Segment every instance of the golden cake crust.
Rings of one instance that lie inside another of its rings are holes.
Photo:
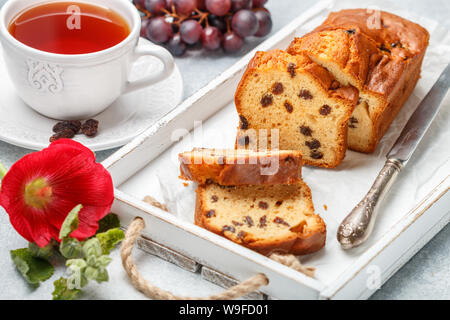
[[[300,38],[295,38],[290,45],[286,52],[294,55],[303,54],[307,54],[310,58],[319,57],[335,63],[351,77],[351,84],[359,89],[363,87],[370,71],[375,65],[382,55],[379,51],[375,42],[362,33],[355,29],[346,30],[344,29],[324,29],[326,30],[317,31],[310,33]]]
[[[349,9],[336,12],[332,12],[322,24],[314,31],[318,31],[329,28],[340,28],[345,29],[358,28],[364,33],[379,43],[390,44],[398,42],[402,43],[404,48],[408,50],[412,55],[421,53],[426,50],[429,40],[429,34],[427,30],[419,25],[413,22],[391,13],[383,11],[376,12],[368,9]]]
[[[185,180],[189,180],[204,184],[208,182],[214,182],[224,186],[247,185],[295,184],[301,176],[302,160],[302,155],[300,151],[287,151],[289,150],[280,151],[254,152],[249,150],[225,150],[203,149],[195,149],[190,152],[185,152],[179,155],[181,176],[179,177]]]
[[[294,56],[282,50],[275,49],[267,52],[258,51],[249,63],[237,90],[236,99],[239,99],[238,93],[240,88],[243,84],[245,79],[249,77],[252,72],[259,71],[264,71],[273,69],[277,69],[285,71],[289,71],[289,63],[295,63],[295,72],[302,70],[308,72],[323,88],[328,94],[330,97],[345,100],[344,103],[355,104],[359,96],[358,91],[351,87],[341,86],[335,89],[332,89],[332,84],[335,80],[331,73],[316,63],[315,63],[306,55],[302,54]],[[238,111],[239,113],[239,108],[237,105]]]
[[[378,143],[412,92],[420,76],[420,69],[429,40],[429,33],[419,25],[395,15],[384,11],[376,12],[365,9],[351,9],[331,13],[322,25],[303,37],[295,39],[287,51],[292,54],[306,54],[317,63],[326,65],[334,75],[341,72],[347,76],[340,79],[343,84],[347,81],[359,89],[362,97],[368,97],[368,111],[371,120],[370,137],[364,144],[352,142],[352,138],[360,133],[350,134],[349,148],[358,151],[370,153],[376,149]],[[332,70],[334,64],[339,66],[340,71]]]

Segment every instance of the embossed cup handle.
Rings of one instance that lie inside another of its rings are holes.
[[[135,54],[134,63],[141,57],[146,56],[152,56],[158,58],[163,64],[164,68],[160,71],[149,75],[141,79],[134,81],[128,81],[125,86],[124,94],[132,92],[146,87],[161,81],[165,79],[171,75],[173,71],[175,66],[173,57],[167,50],[162,47],[158,46],[146,45],[140,45],[135,50]]]
[[[386,195],[395,181],[403,166],[401,161],[394,159],[388,159],[380,172],[373,185],[367,194],[363,199],[344,220],[341,224],[338,230],[337,237],[343,249],[350,249],[358,246],[365,242],[372,232],[381,205]]]

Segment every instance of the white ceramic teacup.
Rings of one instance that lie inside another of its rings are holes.
[[[9,0],[3,7],[0,13],[0,38],[3,48],[3,54],[9,75],[17,90],[18,95],[22,98],[25,103],[38,112],[48,117],[63,120],[84,119],[92,117],[103,111],[115,101],[119,96],[145,87],[165,79],[171,74],[174,68],[174,62],[170,53],[163,48],[155,45],[137,46],[140,34],[141,19],[138,12],[131,2],[127,0],[75,0],[75,2],[84,2],[109,8],[120,14],[128,23],[131,31],[127,38],[113,47],[93,53],[71,55],[50,53],[32,48],[15,39],[8,31],[9,24],[16,15],[30,7],[51,2],[68,2],[61,0]],[[142,56],[153,56],[161,60],[164,65],[162,71],[155,72],[142,79],[132,82],[128,80],[133,63]]]

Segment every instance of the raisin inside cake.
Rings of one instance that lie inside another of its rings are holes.
[[[202,185],[197,188],[197,204],[195,218],[196,224],[240,244],[264,254],[269,254],[275,251],[290,253],[297,255],[312,253],[320,249],[325,245],[326,235],[326,226],[320,216],[315,215],[309,187],[304,182],[300,181],[296,184],[290,185],[260,186],[246,186],[226,187],[215,184]]]
[[[347,140],[348,122],[358,100],[358,91],[352,86],[341,86],[327,70],[315,63],[305,55],[291,55],[279,49],[267,52],[258,52],[249,65],[245,74],[239,85],[235,99],[237,109],[241,122],[236,144],[238,148],[263,149],[278,149],[301,150],[304,162],[310,165],[326,167],[335,167],[340,164],[345,155],[347,147]]]
[[[286,150],[282,151],[272,151],[258,152],[250,150],[201,149],[197,148],[192,151],[183,153],[179,155],[181,176],[182,179],[194,181],[203,184],[209,182],[214,182],[224,185],[247,185],[251,184],[258,185],[289,184],[295,184],[301,176],[302,156],[300,151],[290,151]]]

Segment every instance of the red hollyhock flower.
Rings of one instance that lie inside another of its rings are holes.
[[[114,199],[113,183],[110,175],[102,165],[95,162],[95,157],[92,151],[77,142],[66,139],[61,139],[53,143],[44,150],[27,155],[13,165],[1,182],[0,197],[0,204],[9,215],[11,223],[18,233],[30,242],[34,242],[41,247],[46,246],[53,239],[59,240],[59,232],[62,224],[70,211],[79,204],[84,205],[79,214],[79,228],[71,234],[72,237],[83,240],[94,235],[98,228],[98,221],[109,213]]]

